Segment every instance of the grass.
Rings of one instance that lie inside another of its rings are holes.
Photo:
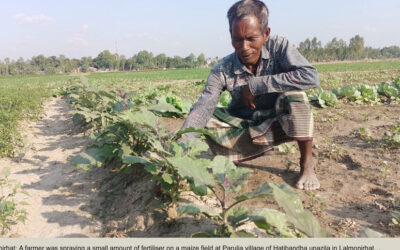
[[[337,63],[317,64],[313,66],[318,70],[319,73],[336,72],[351,72],[370,71],[393,70],[400,70],[400,60],[395,60],[397,61],[382,61],[362,62],[364,61],[358,62],[347,62]]]
[[[12,156],[16,145],[20,144],[21,140],[20,134],[18,130],[18,126],[22,120],[27,120],[37,118],[40,113],[44,99],[51,96],[56,88],[62,84],[67,82],[68,76],[62,75],[50,75],[48,76],[24,76],[0,77],[0,144],[0,156]]]
[[[210,68],[200,68],[196,69],[175,69],[163,70],[141,71],[117,72],[93,73],[86,75],[90,83],[102,84],[111,85],[117,84],[120,86],[135,84],[140,83],[163,82],[168,82],[184,80],[193,81],[206,79],[210,71]]]

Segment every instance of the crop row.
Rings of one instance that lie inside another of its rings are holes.
[[[400,101],[400,78],[392,82],[383,82],[377,85],[364,85],[366,84],[355,86],[345,86],[338,88],[336,88],[331,91],[324,91],[321,87],[316,90],[308,91],[308,96],[310,100],[315,102],[318,105],[323,108],[327,106],[332,106],[337,104],[342,100],[349,102],[354,102],[360,104],[378,104],[388,102],[396,102]]]
[[[76,80],[77,84],[66,88],[63,93],[67,96],[75,108],[74,122],[91,128],[93,143],[83,152],[75,156],[72,160],[72,164],[87,170],[93,167],[106,167],[111,165],[122,174],[132,174],[135,168],[142,168],[148,172],[156,186],[160,187],[167,209],[177,209],[177,215],[190,214],[203,214],[211,220],[215,226],[213,230],[196,234],[192,236],[253,237],[253,233],[239,229],[242,224],[251,222],[268,234],[280,237],[298,237],[305,236],[320,237],[329,235],[319,227],[318,222],[312,213],[304,209],[298,195],[287,185],[275,185],[271,183],[264,183],[254,190],[247,192],[240,192],[251,175],[251,170],[237,167],[225,157],[217,156],[213,159],[199,158],[200,154],[208,150],[208,144],[197,138],[176,140],[187,132],[196,132],[209,136],[213,136],[209,131],[190,128],[175,134],[165,129],[162,122],[156,115],[173,115],[178,117],[190,107],[187,102],[172,94],[170,88],[160,87],[154,91],[158,93],[163,92],[162,95],[147,95],[153,91],[147,90],[147,94],[125,91],[121,89],[108,90],[83,84],[85,79]],[[180,192],[189,189],[198,196],[213,196],[221,206],[216,211],[208,207],[179,202]],[[272,209],[262,208],[250,211],[240,204],[247,199],[273,197],[287,214]],[[234,197],[234,201],[228,205],[227,195]]]

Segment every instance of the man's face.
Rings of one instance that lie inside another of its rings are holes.
[[[234,20],[232,27],[232,32],[231,34],[232,44],[241,62],[246,66],[252,66],[256,65],[260,57],[262,49],[263,44],[267,41],[270,31],[269,27],[266,33],[262,32],[258,19],[254,16],[249,16],[244,19]]]

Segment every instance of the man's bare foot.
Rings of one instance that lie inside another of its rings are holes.
[[[315,190],[319,188],[320,184],[314,171],[313,165],[312,161],[304,163],[301,167],[301,170],[299,179],[296,184],[296,188],[300,189],[309,190]]]

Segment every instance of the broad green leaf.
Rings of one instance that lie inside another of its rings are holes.
[[[86,149],[85,151],[75,156],[71,159],[71,164],[76,167],[81,168],[85,170],[89,170],[92,167],[100,167],[107,160],[114,155],[114,153],[115,147],[107,145],[104,146],[100,148],[94,147]]]
[[[173,179],[172,175],[166,172],[164,172],[162,176],[162,178],[165,182],[169,184],[173,184]]]
[[[247,232],[243,230],[240,231],[232,233],[230,237],[233,238],[255,238],[255,236],[251,233]]]
[[[166,153],[164,154],[170,155],[170,153],[164,149],[163,145],[162,145],[161,141],[160,141],[157,139],[153,139],[151,140],[150,141],[150,142],[154,149],[159,152]]]
[[[220,216],[219,213],[207,207],[194,205],[195,204],[183,204],[185,205],[180,205],[177,210],[178,214],[178,216],[182,216],[181,215],[186,213],[189,214],[199,214],[201,213],[209,217],[213,217]]]
[[[228,171],[227,171],[224,182],[223,181],[223,186],[226,190],[231,192],[236,193],[240,191],[243,185],[247,183],[248,176],[249,178],[252,172],[252,171],[248,169],[242,168],[238,168],[236,169],[232,169]]]
[[[138,164],[136,163],[144,164],[148,163],[148,160],[144,158],[136,156],[130,155],[124,155],[122,156],[122,160],[124,163],[131,164]]]
[[[172,105],[167,103],[158,103],[160,104],[156,104],[149,107],[149,110],[153,111],[157,114],[164,116],[170,117],[175,116],[181,117],[182,115],[181,111],[176,108]]]
[[[131,155],[133,152],[132,148],[127,144],[126,143],[122,143],[121,146],[121,151],[122,155]]]
[[[183,99],[181,103],[181,106],[182,114],[188,114],[190,111],[192,104],[192,102],[191,101],[187,99]]]
[[[181,157],[171,157],[167,158],[168,162],[174,166],[178,171],[179,175],[183,178],[188,178],[194,181],[196,186],[206,185],[211,186],[215,186],[215,182],[213,176],[208,172],[208,168],[210,161],[206,159],[194,159],[187,156]]]
[[[302,231],[306,234],[311,237],[327,237],[330,235],[322,230],[319,225],[318,221],[313,215],[310,211],[304,209],[301,201],[297,193],[292,190],[288,185],[284,184],[277,186],[271,183],[269,183],[273,190],[274,197],[280,206],[285,210],[288,221],[294,225],[297,228]]]
[[[232,161],[231,161],[227,158],[223,156],[216,156],[211,163],[212,170],[215,175],[218,182],[223,185],[228,171],[236,169],[236,167]]]
[[[188,138],[183,141],[183,142],[179,144],[182,148],[184,152],[184,154],[191,157],[195,157],[199,155],[199,154],[208,150],[209,148],[208,144],[204,142],[204,141],[198,138]]]
[[[234,206],[226,214],[228,222],[233,226],[235,227],[238,226],[239,223],[248,218],[248,211],[246,207],[242,206]]]
[[[156,168],[153,164],[148,164],[145,166],[145,170],[151,174],[153,175],[157,175],[158,174],[160,170]]]
[[[134,112],[130,111],[126,111],[126,112],[120,114],[120,115],[122,118],[134,123],[150,126],[150,127],[155,128],[157,124],[157,119],[155,115],[153,113],[142,107],[139,111]]]
[[[242,201],[255,198],[262,198],[269,197],[273,195],[273,190],[269,183],[265,183],[261,185],[256,189],[250,192],[247,192],[239,196],[235,197],[236,201]]]
[[[182,145],[179,144],[175,141],[171,143],[170,148],[170,152],[176,156],[180,156],[179,157],[183,156],[183,150]]]
[[[259,208],[261,209],[257,209],[251,213],[250,218],[256,225],[259,228],[264,229],[268,231],[273,227],[277,229],[279,229],[278,230],[282,236],[293,237],[295,236],[293,235],[288,227],[286,218],[285,214],[282,213],[276,210],[265,208]]]
[[[190,185],[190,190],[194,192],[195,194],[200,196],[204,196],[208,195],[212,193],[212,190],[205,185],[196,186],[195,183],[191,182],[190,181],[189,187]]]

